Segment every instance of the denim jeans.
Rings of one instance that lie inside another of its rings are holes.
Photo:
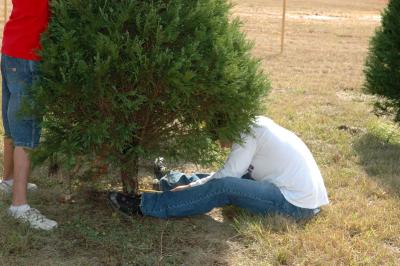
[[[197,173],[190,175],[190,176],[180,172],[176,172],[172,171],[160,179],[159,185],[159,189],[162,191],[168,191],[178,186],[182,185],[186,185],[196,181],[202,178],[209,176],[209,174],[201,173]]]
[[[295,206],[287,201],[279,190],[274,184],[264,181],[256,181],[248,179],[231,177],[227,177],[219,179],[214,179],[202,185],[175,192],[167,191],[159,193],[143,193],[140,207],[143,215],[161,218],[181,217],[206,213],[216,207],[221,207],[227,205],[235,205],[255,214],[267,215],[276,213],[286,215],[298,220],[306,219],[310,218],[320,210],[318,209],[306,209]]]
[[[190,176],[181,172],[170,171],[169,173],[161,178],[159,184],[159,190],[163,191],[167,191],[171,190],[176,187],[182,185],[186,185],[206,177],[210,175],[209,173],[195,173],[191,175]],[[246,174],[241,177],[241,178],[253,180],[250,175],[251,174]]]
[[[12,139],[14,145],[29,148],[35,148],[39,142],[41,130],[40,123],[42,120],[30,115],[22,115],[20,112],[23,104],[32,104],[32,99],[28,92],[37,76],[37,62],[33,61],[10,57],[2,54],[1,62],[2,84],[2,114],[5,136]]]

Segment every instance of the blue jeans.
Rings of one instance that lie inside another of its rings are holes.
[[[35,148],[39,142],[41,130],[40,124],[41,120],[31,115],[21,114],[21,107],[25,104],[32,104],[32,98],[29,94],[29,91],[33,83],[37,76],[37,62],[33,61],[10,57],[2,54],[1,62],[2,84],[2,114],[5,136],[11,138],[14,145],[29,148]]]
[[[202,185],[190,188],[186,190],[174,192],[168,191],[157,193],[143,193],[140,207],[143,215],[161,218],[181,217],[206,213],[217,207],[221,207],[227,205],[235,205],[255,214],[267,215],[276,213],[286,215],[292,217],[296,220],[309,219],[320,210],[318,209],[306,209],[295,206],[287,201],[277,187],[270,182],[262,181],[256,181],[248,179],[229,177],[219,179],[214,179]]]
[[[170,171],[170,172],[161,178],[159,184],[159,190],[163,191],[167,191],[171,190],[176,187],[182,185],[186,185],[206,177],[210,175],[211,174],[205,173],[197,173],[193,174],[190,176],[180,172]],[[251,178],[250,174],[246,174],[240,178],[255,180]]]
[[[209,174],[199,173],[193,174],[190,176],[180,172],[176,172],[172,171],[160,179],[159,188],[162,191],[168,191],[178,186],[182,185],[186,185],[196,181],[202,178],[209,176]]]

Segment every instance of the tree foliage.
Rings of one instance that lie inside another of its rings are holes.
[[[63,160],[73,167],[80,161],[97,160],[121,168],[128,178],[136,178],[138,157],[150,158],[161,155],[168,158],[181,159],[198,163],[212,162],[217,154],[217,148],[212,140],[213,136],[234,141],[238,140],[241,132],[247,131],[255,116],[260,110],[262,96],[269,90],[269,83],[259,67],[259,62],[251,56],[251,44],[240,30],[240,20],[230,18],[230,5],[224,0],[154,0],[150,1],[132,0],[51,0],[52,15],[48,30],[42,38],[42,62],[40,66],[40,79],[33,92],[36,101],[35,110],[43,117],[43,143],[35,155],[38,160],[46,158],[56,152],[63,156]]]
[[[375,104],[376,110],[385,114],[395,114],[395,120],[400,123],[400,0],[391,0],[388,6],[382,14],[382,24],[376,31],[374,36],[371,40],[370,44],[369,53],[364,71],[366,76],[365,91],[371,94],[382,96]]]

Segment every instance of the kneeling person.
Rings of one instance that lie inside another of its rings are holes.
[[[221,207],[227,205],[234,205],[245,209],[252,213],[264,215],[276,213],[286,215],[298,220],[310,218],[319,212],[319,207],[329,203],[325,186],[319,169],[311,153],[303,141],[292,132],[280,126],[268,118],[259,116],[253,125],[249,134],[242,136],[244,142],[240,144],[233,144],[231,151],[223,167],[214,174],[187,185],[177,187],[170,191],[158,193],[144,193],[138,197],[134,197],[115,192],[111,192],[108,197],[110,205],[125,215],[132,215],[137,214],[162,218],[179,217],[206,213],[216,207]],[[245,175],[253,179],[240,178]]]

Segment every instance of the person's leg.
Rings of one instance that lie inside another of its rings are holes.
[[[212,180],[202,185],[191,188],[186,190],[174,192],[169,191],[161,193],[143,193],[140,207],[143,215],[152,216],[161,218],[178,217],[200,214],[206,213],[216,207],[221,207],[227,205],[235,205],[257,214],[265,214],[281,212],[282,208],[286,201],[278,188],[270,183],[230,177]]]
[[[10,97],[10,92],[7,85],[7,76],[4,58],[2,56],[1,62],[2,84],[2,119],[4,131],[4,137],[3,166],[3,176],[0,182],[0,193],[8,194],[12,193],[13,177],[13,151],[14,147],[12,142],[10,129],[8,121],[8,108]]]
[[[4,147],[3,156],[3,180],[12,180],[13,178],[13,173],[14,163],[13,165],[14,157],[14,148],[13,144],[12,139],[6,136],[5,138],[4,136],[4,144],[3,149]]]
[[[15,150],[13,142],[11,138],[5,136],[4,138],[3,167],[3,179],[0,183],[0,189],[7,193],[12,193],[14,185],[14,156],[16,156],[18,161],[20,161],[23,165],[30,164],[30,162],[23,159],[25,156],[29,161],[29,157],[25,155],[26,151],[20,147],[21,151],[17,151],[18,154],[15,154]],[[27,191],[33,191],[37,190],[37,185],[32,183],[27,183]],[[20,169],[22,171],[26,171],[19,167],[20,166],[15,166],[16,169]],[[29,177],[29,172],[28,174]],[[29,167],[28,170],[29,171]]]
[[[13,206],[19,206],[27,204],[27,185],[28,177],[30,173],[30,159],[28,154],[26,150],[22,147],[16,147],[14,153],[14,170],[15,176],[14,174],[13,193],[13,197],[12,202]]]
[[[38,229],[51,230],[57,226],[56,222],[48,219],[42,215],[35,209],[31,208],[27,203],[27,183],[30,172],[30,159],[26,149],[32,149],[38,146],[40,135],[40,120],[31,115],[21,114],[21,106],[26,103],[30,104],[32,100],[30,96],[29,91],[35,77],[35,62],[6,56],[2,56],[2,69],[10,95],[6,113],[7,115],[6,121],[9,127],[11,137],[15,146],[13,154],[13,178],[14,182],[13,187],[13,199],[12,204],[9,209],[9,214],[14,217],[28,223],[34,228]]]
[[[30,160],[26,151],[24,148],[34,148],[35,146],[33,138],[36,138],[37,133],[34,127],[33,118],[25,116],[20,113],[21,108],[27,98],[28,93],[27,90],[32,83],[33,79],[33,69],[31,69],[29,61],[3,56],[4,64],[3,68],[5,73],[6,81],[9,92],[9,100],[6,112],[7,116],[7,121],[11,137],[15,146],[14,150],[10,150],[8,155],[12,156],[13,174],[13,197],[12,206],[19,206],[27,204],[27,183],[30,170]],[[11,161],[11,157],[6,159]]]
[[[183,173],[179,172],[174,172],[172,171],[160,179],[159,183],[159,187],[161,191],[169,191],[173,189],[178,186],[185,185],[189,184],[198,180],[199,178],[196,173],[191,176],[189,176]]]
[[[170,171],[170,172],[162,177],[159,181],[159,187],[161,191],[167,191],[171,190],[175,187],[180,185],[188,179],[187,178],[185,174],[180,172]]]
[[[14,145],[13,141],[11,137],[11,132],[8,117],[10,98],[11,100],[11,94],[7,84],[7,71],[6,62],[2,59],[1,66],[2,78],[2,118],[5,136],[4,135],[3,158],[3,179],[0,184],[0,189],[2,189],[6,192],[12,192],[14,175]],[[34,190],[38,188],[35,184],[28,183],[28,190]],[[21,155],[20,154],[16,156],[20,159]],[[22,152],[22,157],[25,157]],[[23,164],[27,164],[24,161]]]
[[[10,92],[7,85],[7,79],[5,63],[4,59],[2,57],[1,62],[2,84],[2,117],[4,132],[4,140],[3,163],[3,180],[8,180],[12,179],[13,173],[13,151],[14,149],[11,137],[10,138],[11,134],[8,121],[8,108],[10,97]]]

